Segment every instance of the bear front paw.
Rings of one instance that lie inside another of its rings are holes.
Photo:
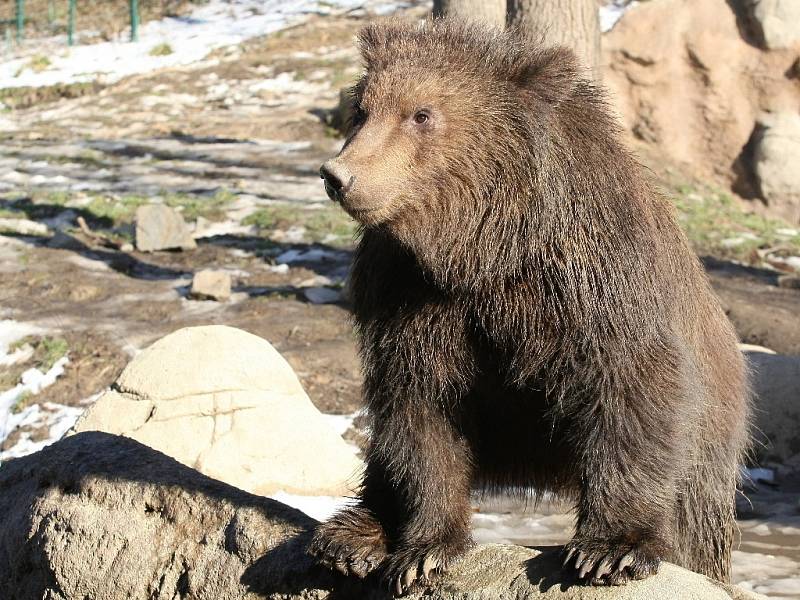
[[[660,556],[652,550],[652,546],[646,543],[612,542],[595,539],[583,539],[575,538],[565,546],[563,564],[566,569],[575,569],[578,579],[593,585],[622,585],[631,580],[644,579],[656,573],[660,563]]]
[[[382,564],[387,555],[386,538],[382,527],[369,510],[362,507],[355,507],[341,510],[328,521],[319,525],[316,529],[309,547],[308,552],[324,565],[345,575],[354,575],[362,579]]]
[[[416,589],[421,589],[431,587],[441,575],[445,573],[453,563],[465,553],[472,543],[468,540],[462,543],[437,543],[407,546],[392,553],[387,564],[385,576],[393,593],[397,596],[402,596]]]

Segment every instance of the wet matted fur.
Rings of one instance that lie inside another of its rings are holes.
[[[576,534],[565,550],[565,566],[589,583],[616,584],[654,574],[662,558],[722,581],[729,580],[737,470],[748,442],[749,393],[744,365],[733,331],[679,225],[672,207],[621,143],[602,91],[582,76],[570,50],[533,48],[520,35],[447,20],[421,23],[390,22],[366,27],[359,36],[367,70],[355,90],[356,118],[344,149],[322,168],[330,194],[364,226],[352,273],[352,297],[365,378],[364,398],[373,429],[359,502],[319,527],[310,551],[331,567],[362,577],[379,566],[398,594],[426,583],[470,545],[470,490],[551,492],[576,502]]]

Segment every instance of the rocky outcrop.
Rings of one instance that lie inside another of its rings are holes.
[[[376,581],[359,582],[341,577],[315,565],[305,552],[313,519],[278,502],[258,497],[209,478],[134,440],[97,432],[86,432],[67,438],[38,453],[3,465],[0,469],[0,598],[70,600],[168,599],[249,600],[255,598],[365,600],[386,600],[390,597]],[[665,563],[657,576],[617,588],[589,588],[561,578],[558,549],[537,550],[513,546],[486,545],[473,550],[428,598],[432,600],[499,600],[503,598],[558,600],[731,600],[752,600],[759,597]]]
[[[161,204],[153,204],[139,207],[136,212],[136,248],[143,252],[149,252],[161,250],[177,249],[188,250],[196,248],[196,244],[187,225],[179,212],[172,208]]]
[[[357,450],[341,438],[312,404],[290,366],[267,341],[238,329],[220,326],[206,326],[182,329],[163,338],[139,354],[123,371],[112,389],[98,399],[75,426],[75,431],[100,431],[129,437],[156,449],[205,474],[250,492],[267,495],[279,491],[307,495],[349,495],[358,479],[362,464],[356,455]]]
[[[641,2],[630,8],[613,29],[603,37],[604,71],[603,81],[610,91],[612,103],[619,111],[624,126],[661,165],[665,159],[686,175],[720,183],[747,197],[757,198],[758,190],[754,180],[750,141],[758,118],[765,113],[796,112],[800,101],[800,88],[787,75],[797,57],[796,49],[765,51],[749,37],[749,17],[743,3],[723,0],[660,0],[656,2]],[[782,4],[800,5],[796,0],[783,0]]]
[[[800,3],[795,0],[749,0],[752,5],[752,16],[764,47],[771,49],[788,48],[800,42]]]
[[[761,196],[771,208],[794,223],[800,223],[800,115],[795,111],[764,115],[759,121],[754,150],[754,168]]]

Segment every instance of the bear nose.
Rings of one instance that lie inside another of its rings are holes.
[[[352,186],[355,178],[345,166],[330,159],[322,165],[320,169],[320,175],[324,182],[325,188],[328,195],[333,201],[340,201],[345,194]]]

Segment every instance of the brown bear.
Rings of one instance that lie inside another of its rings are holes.
[[[664,559],[725,582],[729,579],[738,466],[748,443],[749,392],[745,370],[733,331],[678,223],[671,205],[624,146],[601,90],[581,75],[570,50],[530,46],[521,35],[445,20],[416,23],[391,22],[367,26],[359,35],[366,71],[354,90],[355,119],[343,150],[320,169],[328,194],[363,226],[352,270],[352,299],[365,377],[364,398],[372,426],[366,469],[358,501],[317,528],[309,551],[330,567],[361,577],[379,567],[398,595],[427,584],[470,546],[471,491],[554,494],[575,503],[577,517],[575,536],[565,547],[563,564],[581,580],[596,584],[619,584],[653,574]]]

